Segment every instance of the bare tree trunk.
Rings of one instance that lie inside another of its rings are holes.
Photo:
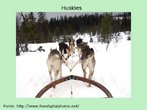
[[[19,56],[20,55],[19,48],[19,44],[16,44],[16,56]]]
[[[106,51],[108,51],[108,49],[110,42],[109,41],[107,42]]]

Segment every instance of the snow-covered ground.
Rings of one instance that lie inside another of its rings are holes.
[[[106,44],[97,43],[95,40],[94,43],[89,43],[89,46],[93,48],[95,52],[96,63],[95,70],[94,74],[92,79],[100,83],[106,87],[112,94],[114,98],[130,98],[131,96],[131,41],[126,40],[128,36],[121,32],[120,36],[123,38],[116,44],[113,40],[110,44],[107,53],[106,50]],[[55,43],[33,44],[29,44],[29,48],[30,50],[34,50],[41,46],[45,49],[45,52],[29,52],[23,53],[19,56],[16,57],[16,97],[19,98],[35,98],[35,97],[40,90],[49,83],[50,83],[50,77],[48,73],[47,64],[46,60],[50,51],[50,48],[57,48],[58,50],[58,44],[57,42]],[[77,98],[91,98],[106,97],[106,95],[99,89],[94,86],[88,87],[88,84],[83,82],[79,81],[70,80],[57,85],[55,89],[52,88],[47,91],[43,96],[43,97],[47,98],[72,98],[70,97]],[[67,76],[72,74],[80,76],[84,76],[81,68],[81,64],[80,63],[75,66],[75,67],[71,73],[68,68],[63,63],[62,67],[62,76]],[[73,57],[70,57],[68,61],[68,62],[71,67],[79,60],[78,54],[77,50]],[[89,40],[89,36],[87,35],[81,36],[83,35],[79,36],[84,39],[84,41],[88,42]],[[72,88],[73,95],[71,95],[71,90]],[[97,40],[94,36],[93,38]],[[87,72],[88,74],[88,69]]]

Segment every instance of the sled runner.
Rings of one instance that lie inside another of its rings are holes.
[[[69,76],[64,77],[60,79],[56,80],[52,82],[47,85],[42,89],[40,91],[36,96],[36,98],[41,98],[42,95],[51,88],[54,87],[59,84],[66,81],[72,80],[81,81],[85,82],[90,83],[90,84],[95,86],[104,92],[108,98],[113,98],[112,94],[110,93],[108,89],[101,84],[93,80],[88,79],[83,77],[73,75],[69,75]]]

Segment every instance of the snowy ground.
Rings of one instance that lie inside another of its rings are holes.
[[[112,94],[114,98],[130,98],[131,96],[131,41],[127,41],[127,36],[129,36],[122,33],[120,35],[123,39],[120,40],[117,44],[112,41],[109,46],[107,53],[106,50],[106,44],[96,43],[97,42],[91,43],[89,43],[90,47],[94,48],[95,53],[96,63],[95,71],[92,79],[100,83],[106,87]],[[46,61],[50,50],[50,48],[57,48],[58,50],[58,43],[46,43],[44,44],[31,44],[29,45],[29,49],[34,50],[41,46],[45,49],[45,52],[30,52],[22,53],[21,56],[17,56],[16,59],[16,97],[19,98],[35,98],[35,97],[40,90],[49,83],[50,83],[50,77],[48,73],[47,65]],[[86,86],[89,84],[79,81],[69,80],[71,81],[64,82],[56,86],[55,90],[53,88],[47,91],[43,96],[43,97],[48,98],[46,97],[53,98],[72,98],[70,97],[77,98],[92,98],[105,97],[105,95],[102,91],[95,87],[94,86],[90,87]],[[67,76],[72,74],[76,75],[83,76],[82,69],[81,70],[81,65],[80,63],[75,66],[75,67],[71,73],[68,68],[63,63],[62,70],[63,76]],[[68,61],[68,62],[70,66],[74,65],[78,60],[78,55],[77,50],[73,58],[71,56]],[[89,36],[85,34],[85,37],[81,36],[84,40],[85,41],[89,41]],[[73,93],[72,97],[71,95],[71,90],[72,88]]]

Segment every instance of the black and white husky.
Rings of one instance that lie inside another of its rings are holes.
[[[66,43],[62,42],[60,43],[59,44],[59,50],[61,54],[63,60],[67,65],[67,61],[70,55],[70,52],[69,47]]]
[[[82,42],[84,41],[80,38],[76,40],[76,44],[78,48],[78,45]]]
[[[60,74],[60,79],[62,76],[62,57],[58,50],[56,49],[51,49],[49,55],[48,56],[47,63],[48,67],[48,71],[50,75],[51,81],[56,80],[58,75]],[[53,80],[52,74],[52,70],[54,73],[54,78]]]

